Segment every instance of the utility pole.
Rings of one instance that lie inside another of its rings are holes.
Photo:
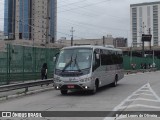
[[[133,45],[133,41],[130,48],[130,64],[132,64],[132,57],[133,51],[132,53]]]
[[[153,66],[155,63],[155,56],[154,58],[155,54],[154,47],[153,48],[153,53],[152,58],[153,56],[152,60],[153,58]]]
[[[49,42],[49,24],[50,16],[49,18],[50,5],[50,0],[47,0],[47,11],[46,24],[46,40],[45,47]]]
[[[71,46],[73,46],[73,34],[75,31],[73,28],[73,26],[70,31],[71,33]]]
[[[155,63],[155,58],[154,55],[155,57],[154,45],[153,46],[152,58],[153,66]],[[151,35],[151,28],[149,28],[149,29],[148,32],[149,30],[149,35]],[[151,40],[150,43],[150,49],[152,52],[151,47]]]
[[[103,36],[103,45],[105,48],[105,36]]]
[[[144,41],[142,41],[142,57],[144,57],[145,51],[144,51]],[[144,21],[142,26],[142,35],[144,34],[145,31],[145,27],[147,27],[144,25]],[[143,37],[143,36],[142,36]]]
[[[149,35],[151,35],[151,28],[149,28],[149,29],[148,32],[149,30]],[[151,40],[150,42],[150,51],[151,49]]]

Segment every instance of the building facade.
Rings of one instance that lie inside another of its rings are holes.
[[[151,34],[152,36],[151,45],[154,46],[158,46],[160,45],[159,40],[160,42],[160,35],[159,37],[160,31],[160,2],[146,2],[148,3],[132,4],[130,5],[131,25],[131,31],[132,45],[135,46],[142,46],[141,42],[142,36],[142,34]],[[145,45],[145,46],[149,46],[151,44],[146,42]]]
[[[114,38],[113,41],[113,45],[116,47],[114,48],[121,47],[128,47],[128,45],[127,38]]]
[[[109,37],[105,37],[104,42],[105,45],[108,45],[116,47],[127,47],[127,39],[123,38],[117,38]],[[96,45],[103,46],[103,40],[102,38],[100,39],[84,39],[74,40],[73,43],[74,46],[87,45]],[[66,46],[71,46],[71,40],[61,39],[58,41],[60,45],[61,44],[62,44]]]
[[[6,38],[10,39],[14,39],[15,37],[14,38],[15,28],[15,6],[16,8],[15,3],[16,0],[5,0],[5,4],[3,5],[5,5],[4,10],[4,36],[6,36]]]
[[[39,42],[46,43],[46,40],[48,43],[52,43],[57,40],[56,39],[57,19],[57,0],[13,0],[13,2],[10,1],[12,0],[5,0],[5,14],[13,13],[14,12],[9,9],[9,5],[15,6],[14,13],[14,25],[12,29],[15,30],[11,33],[14,33],[16,41],[17,40],[32,40],[36,42]],[[4,31],[7,31],[8,29],[8,33],[10,33],[9,29],[11,28],[8,26],[6,21],[5,26],[6,26]],[[9,20],[9,18],[5,18],[8,20]]]

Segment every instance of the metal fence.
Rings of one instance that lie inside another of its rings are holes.
[[[159,71],[160,69],[160,59],[156,57],[154,59],[151,57],[134,57],[124,56],[123,59],[124,60],[123,65],[125,70],[131,70],[132,68],[131,64],[135,64],[136,66],[135,67],[136,71],[138,69],[142,69],[142,65],[146,64],[146,67],[149,68],[149,65],[152,65],[154,61],[155,65],[155,66]]]
[[[12,45],[8,44],[7,46],[6,44],[6,52],[0,52],[0,85],[4,84],[8,84],[12,82],[25,81],[30,80],[34,80],[41,79],[41,68],[43,64],[43,63],[47,63],[48,67],[48,76],[50,79],[53,75],[54,64],[53,59],[53,58],[57,52],[58,54],[59,49],[54,48],[46,48],[30,47],[24,46]]]

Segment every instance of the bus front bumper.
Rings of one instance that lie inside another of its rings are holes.
[[[90,83],[86,83],[80,84],[82,83],[78,84],[55,84],[55,89],[58,90],[91,90],[94,88],[91,86],[94,86]]]

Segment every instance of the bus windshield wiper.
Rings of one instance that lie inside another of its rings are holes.
[[[63,73],[67,67],[73,62],[72,59],[72,55],[70,61],[66,64],[62,71]]]
[[[79,72],[81,72],[81,68],[80,70],[77,60],[77,53],[76,56],[74,60],[75,64],[73,65],[76,65]]]

